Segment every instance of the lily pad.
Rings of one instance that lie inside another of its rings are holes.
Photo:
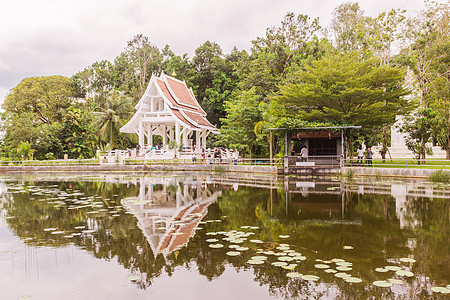
[[[348,277],[343,279],[346,280],[344,281],[351,283],[358,283],[362,282],[362,279],[355,277]]]
[[[232,244],[227,247],[229,248],[235,248],[235,249],[240,247],[241,246],[234,244]]]
[[[383,272],[387,272],[390,271],[384,268],[376,268],[375,271],[378,272],[385,273]]]
[[[438,292],[441,293],[446,294],[450,293],[450,289],[446,287],[433,287],[430,289],[434,292]]]
[[[57,229],[55,228],[46,228],[42,230],[46,231],[54,231]]]
[[[324,264],[315,264],[314,267],[320,269],[328,269],[329,267],[328,265]]]
[[[355,249],[351,246],[343,246],[343,249],[346,250],[350,250]]]
[[[282,256],[278,257],[278,260],[283,261],[290,261],[294,260],[294,258],[289,256]]]
[[[396,273],[399,276],[403,276],[410,277],[414,276],[414,273],[410,272],[411,271],[401,270],[397,270]]]
[[[249,250],[249,247],[236,247],[235,249],[238,251],[245,251]]]
[[[401,267],[395,266],[385,266],[384,268],[391,271],[397,271],[402,269]]]
[[[51,234],[54,235],[66,233],[63,231],[52,231]]]
[[[303,275],[300,277],[304,280],[312,281],[316,281],[319,280],[319,277],[314,275]]]
[[[288,235],[279,235],[279,238],[285,239],[291,237]]]
[[[278,261],[270,263],[275,266],[281,266],[279,267],[285,266],[289,265],[287,264],[289,263]]]
[[[241,252],[235,251],[230,251],[226,253],[227,255],[232,256],[237,256],[241,254]]]
[[[297,272],[290,272],[285,275],[288,277],[294,278],[298,277],[300,277],[303,275]]]
[[[415,259],[411,258],[400,258],[401,263],[402,262],[409,263],[415,263],[416,261]]]
[[[255,256],[251,257],[251,259],[256,260],[267,260],[267,256]]]
[[[206,242],[211,243],[217,242],[220,240],[216,239],[207,239]]]
[[[294,260],[298,260],[303,261],[307,259],[305,258],[307,257],[303,256],[299,255],[301,256],[294,256],[293,258]]]
[[[335,273],[334,276],[338,278],[346,278],[351,277],[351,275],[347,273],[343,272],[338,272],[340,273]]]
[[[142,277],[135,275],[130,275],[132,276],[128,276],[127,279],[131,281],[134,281],[139,279]]]
[[[337,271],[333,269],[325,269],[324,271],[327,273],[337,273]]]
[[[403,281],[399,279],[395,279],[391,278],[392,279],[388,279],[387,281],[392,283],[395,284],[401,284],[405,283]]]
[[[293,270],[297,265],[298,264],[290,264],[286,266],[280,266],[284,269],[289,270]]]
[[[373,285],[380,287],[391,287],[393,284],[390,282],[388,282],[384,280],[378,280],[380,281],[375,281],[374,280]]]
[[[250,240],[250,242],[255,243],[265,243],[263,241],[259,240]]]
[[[249,264],[264,264],[265,261],[263,260],[250,260],[246,262]]]
[[[210,244],[209,247],[212,248],[222,248],[225,246],[222,244]]]
[[[337,265],[336,270],[343,271],[348,271],[352,270],[352,268],[347,266],[338,266]]]

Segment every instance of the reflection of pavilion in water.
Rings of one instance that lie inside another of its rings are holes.
[[[195,231],[203,217],[207,214],[207,210],[208,206],[215,202],[220,193],[216,191],[213,192],[207,188],[205,184],[193,179],[187,181],[178,177],[162,178],[153,178],[143,178],[139,183],[140,192],[138,197],[122,199],[123,204],[137,218],[139,227],[148,241],[155,256],[161,253],[166,256],[170,253],[179,249],[186,245],[191,237],[195,236]]]

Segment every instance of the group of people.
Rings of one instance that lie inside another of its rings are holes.
[[[357,151],[357,164],[361,165],[365,162],[363,162],[364,156],[365,151],[363,150],[361,145],[360,145]],[[368,165],[372,165],[373,163],[373,152],[370,147],[367,148],[366,162]]]
[[[209,152],[206,156],[206,151],[202,148],[200,155],[200,156],[202,163],[210,164],[217,163],[221,163],[222,161],[222,153],[227,149],[223,149],[217,148],[215,149],[212,155]],[[192,148],[191,155],[192,159],[192,163],[196,163],[198,154],[195,148]],[[237,164],[238,156],[238,151],[236,150],[231,150],[232,152],[232,158],[235,165]]]

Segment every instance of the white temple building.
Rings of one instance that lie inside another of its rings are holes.
[[[195,152],[200,153],[204,148],[206,151],[206,138],[211,133],[218,133],[218,129],[206,119],[206,112],[202,109],[194,95],[192,89],[188,88],[185,82],[163,73],[158,77],[153,74],[146,90],[142,97],[135,107],[136,111],[130,121],[121,128],[119,132],[126,133],[136,133],[139,137],[139,144],[141,147],[141,153],[147,157],[151,157],[157,154],[164,156],[173,156],[173,148],[191,149],[195,146]],[[153,143],[153,135],[161,136],[162,142],[157,148]]]

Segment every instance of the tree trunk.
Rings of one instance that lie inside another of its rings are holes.
[[[380,152],[382,159],[382,163],[385,163],[385,159],[387,150],[386,140],[387,132],[387,126],[384,125],[383,128],[383,132],[382,147]]]

